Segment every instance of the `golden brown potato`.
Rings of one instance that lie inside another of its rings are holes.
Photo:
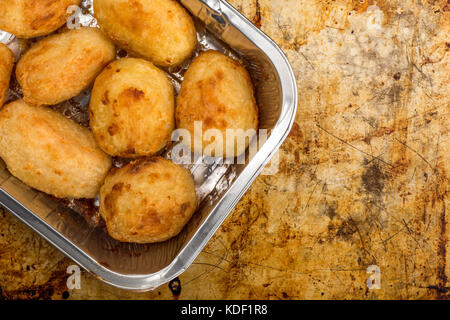
[[[100,213],[106,222],[108,232],[111,237],[123,242],[148,243],[165,241],[177,235],[195,212],[197,207],[197,199],[193,180],[188,170],[166,159],[159,157],[153,157],[134,161],[119,169],[112,169],[100,191]]]
[[[105,152],[111,155],[132,158],[154,154],[166,146],[171,137],[174,126],[174,90],[171,82],[165,73],[146,60],[133,58],[123,58],[115,61],[106,67],[96,80],[93,89],[89,108],[90,126],[99,145]]]
[[[4,106],[0,113],[0,156],[6,164],[9,171],[16,177],[31,187],[60,198],[92,198],[96,196],[111,165],[111,159],[97,147],[92,133],[86,128],[81,126],[50,108],[30,106],[22,100],[18,100]]]
[[[20,38],[31,38],[46,35],[54,31],[63,25],[69,16],[66,9],[71,5],[79,5],[80,0],[0,0],[0,29],[13,34]]]
[[[94,12],[101,29],[120,47],[135,55],[145,58],[160,66],[173,66],[178,65],[191,55],[197,44],[196,32],[193,21],[184,8],[174,0],[94,0]]]
[[[242,154],[248,146],[250,139],[257,129],[258,123],[258,109],[255,101],[253,88],[249,74],[241,64],[217,51],[207,51],[199,55],[190,66],[186,73],[182,84],[180,93],[177,98],[176,117],[177,128],[188,130],[191,136],[190,143],[182,140],[197,153],[202,153],[209,156],[223,157],[233,157]],[[194,130],[194,122],[201,122],[202,130]],[[235,129],[236,136],[229,135],[227,140],[227,129]],[[198,144],[194,144],[195,139],[202,142],[202,149]],[[221,134],[221,140],[216,136],[214,131]]]
[[[9,87],[10,78],[14,63],[14,57],[12,52],[7,46],[0,42],[0,108],[3,104],[5,99],[5,94]]]
[[[47,37],[33,45],[22,57],[17,64],[16,75],[18,81],[22,88],[25,102],[35,105],[53,105],[74,97],[90,86],[96,77],[107,64],[115,58],[115,49],[112,43],[96,28],[83,27]]]

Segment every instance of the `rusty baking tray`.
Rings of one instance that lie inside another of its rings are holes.
[[[0,204],[70,258],[91,273],[105,282],[124,289],[145,291],[153,289],[175,278],[188,268],[248,188],[274,155],[287,136],[293,124],[297,108],[297,89],[294,75],[286,56],[274,42],[224,0],[180,0],[195,18],[199,42],[199,50],[216,49],[242,61],[249,71],[255,86],[259,113],[260,128],[268,130],[270,136],[262,143],[257,143],[257,152],[246,159],[245,164],[234,164],[224,161],[205,162],[201,159],[193,164],[186,164],[193,174],[201,206],[180,234],[173,239],[160,243],[147,245],[122,243],[110,238],[106,232],[80,214],[79,202],[71,200],[63,202],[28,187],[12,176],[0,160]],[[86,122],[86,112],[89,96],[88,92],[56,107],[69,117],[81,123]],[[92,0],[84,0],[78,18],[82,25],[96,26],[92,10]],[[183,73],[189,65],[190,60],[176,70],[166,70],[178,90],[183,77]],[[0,32],[0,41],[7,43],[20,56],[18,40],[4,32]],[[14,80],[8,96],[10,100],[20,96],[20,88],[15,87]],[[170,150],[166,150],[165,157],[170,156]]]

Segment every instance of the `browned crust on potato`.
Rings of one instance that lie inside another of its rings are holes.
[[[193,180],[188,170],[166,159],[158,157],[136,160],[119,169],[110,172],[100,192],[100,213],[105,220],[109,234],[117,240],[125,242],[148,243],[158,242],[167,240],[177,235],[188,221],[197,208],[198,203]]]
[[[63,25],[69,16],[67,9],[70,5],[79,5],[81,0],[29,0],[25,1],[21,0],[0,0],[0,29],[4,30],[13,34],[20,38],[30,38],[42,36],[49,34]]]
[[[14,58],[13,54],[9,48],[5,44],[0,43],[0,108],[3,104],[5,99],[5,95],[8,89],[12,70],[14,65]]]
[[[91,128],[100,147],[110,155],[131,158],[155,155],[169,143],[175,124],[174,115],[175,111],[174,90],[173,86],[165,73],[150,62],[142,59],[132,58],[123,58],[113,62],[97,77],[92,91],[89,109]]]
[[[223,153],[214,156],[229,156],[226,151],[227,145],[233,144],[233,141],[226,141],[226,129],[256,130],[258,126],[258,111],[251,79],[245,68],[238,62],[219,52],[210,50],[202,53],[193,61],[186,73],[182,84],[180,93],[177,98],[176,121],[177,128],[187,129],[194,138],[194,121],[201,121],[203,132],[210,129],[217,129],[223,134],[224,142]],[[213,141],[203,140],[203,150],[194,150],[193,139],[191,139],[191,148],[198,153],[204,151],[205,147]],[[245,149],[235,147],[235,156],[241,154]],[[245,147],[249,146],[247,141]]]
[[[22,89],[25,102],[35,105],[53,105],[69,99],[77,95],[90,86],[96,77],[107,64],[115,58],[115,49],[112,43],[96,28],[83,27],[79,29],[70,30],[63,33],[52,35],[37,42],[22,56],[17,65],[16,72],[17,79]]]
[[[197,44],[196,32],[193,20],[187,12],[176,0],[154,0],[150,1],[134,0],[95,0],[94,5],[94,12],[100,27],[118,46],[135,56],[147,59],[159,66],[169,67],[179,65],[192,54]]]

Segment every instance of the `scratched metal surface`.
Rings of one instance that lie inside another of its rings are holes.
[[[0,298],[61,298],[210,299],[235,298],[248,299],[336,299],[449,299],[450,293],[448,202],[450,78],[449,57],[450,13],[447,1],[379,1],[358,0],[354,1],[290,0],[232,0],[232,4],[277,42],[286,51],[298,79],[300,104],[294,129],[280,151],[280,166],[277,175],[259,177],[192,266],[180,277],[181,291],[173,293],[167,285],[148,293],[132,293],[110,287],[82,272],[81,290],[68,290],[66,268],[72,263],[8,213],[0,210]],[[368,265],[377,265],[381,271],[381,289],[369,290],[366,285]]]

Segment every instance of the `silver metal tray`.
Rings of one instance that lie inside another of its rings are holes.
[[[297,108],[297,89],[294,74],[285,55],[275,43],[224,0],[180,0],[196,19],[199,41],[199,50],[216,49],[242,60],[251,74],[256,90],[256,96],[259,107],[260,128],[267,129],[271,134],[254,155],[246,159],[246,164],[232,164],[219,161],[209,164],[200,161],[192,165],[186,165],[192,172],[201,204],[198,211],[178,236],[163,243],[144,245],[121,243],[111,238],[100,228],[92,227],[84,217],[55,199],[28,187],[12,176],[0,160],[0,204],[70,258],[98,278],[114,286],[126,289],[143,291],[153,289],[175,278],[188,268],[248,188],[274,155],[287,136],[294,121]],[[91,0],[83,0],[84,12],[80,20],[82,24],[93,25]],[[190,60],[178,70],[166,70],[178,89],[184,71],[189,65]],[[89,94],[75,98],[81,116],[86,109]],[[81,122],[73,108],[65,108],[63,103],[59,108],[68,116]],[[0,32],[0,40],[14,47],[13,36]],[[20,95],[20,90],[10,90],[10,98]],[[164,155],[170,157],[170,149]]]

